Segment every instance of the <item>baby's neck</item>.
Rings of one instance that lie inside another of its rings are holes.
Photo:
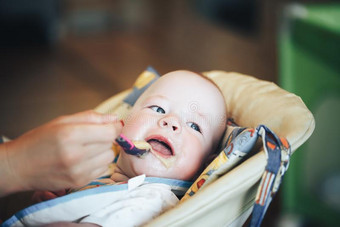
[[[111,175],[111,179],[117,183],[120,182],[124,182],[129,180],[129,179],[126,175],[119,167],[116,163],[113,170],[113,174]]]

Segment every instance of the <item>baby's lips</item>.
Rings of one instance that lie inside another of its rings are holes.
[[[124,128],[125,124],[124,121],[121,119],[120,122]]]

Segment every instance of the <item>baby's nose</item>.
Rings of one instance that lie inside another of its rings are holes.
[[[164,128],[168,128],[172,130],[174,132],[179,132],[181,131],[181,127],[180,123],[178,119],[174,117],[166,117],[162,118],[159,122],[160,127]]]

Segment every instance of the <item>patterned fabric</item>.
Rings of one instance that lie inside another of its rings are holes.
[[[84,186],[77,188],[75,188],[69,189],[67,193],[73,193],[78,191],[82,191],[85,190],[99,187],[103,186],[118,185],[125,184],[128,182],[118,182],[118,183],[114,181],[109,177],[111,176],[102,176],[104,177],[96,178],[98,179],[92,181],[88,184]]]
[[[290,146],[286,138],[276,136],[270,129],[263,125],[262,125],[257,128],[258,134],[262,137],[264,150],[267,156],[267,164],[260,183],[255,200],[255,204],[254,206],[253,213],[250,224],[251,227],[259,227],[261,224],[265,214],[273,198],[277,192],[282,181],[284,175],[288,168],[291,154],[291,150]]]
[[[134,105],[136,101],[143,92],[157,80],[160,76],[156,70],[149,66],[142,74],[140,74],[135,83],[133,86],[133,90],[132,91],[123,101],[129,105],[132,106]]]
[[[242,160],[246,155],[248,155],[254,146],[257,140],[257,134],[255,134],[255,130],[251,128],[236,127],[231,133],[228,137],[223,150],[210,164],[196,180],[192,186],[187,192],[185,196],[181,199],[181,203],[182,202],[194,195],[198,190],[208,185],[213,182],[218,178],[226,173]]]
[[[192,184],[192,182],[188,181],[174,179],[166,178],[150,177],[146,177],[145,180],[146,183],[163,183],[171,186],[171,190],[173,191],[176,196],[182,197]],[[84,186],[78,188],[70,189],[67,193],[72,193],[100,187],[103,186],[123,185],[128,183],[128,181],[118,182],[113,181],[110,177],[111,176],[105,176],[95,180]]]
[[[195,195],[197,191],[213,182],[219,177],[223,175],[242,160],[245,156],[250,154],[256,143],[258,138],[262,138],[262,144],[267,157],[267,164],[258,189],[253,212],[250,227],[256,227],[260,226],[267,209],[278,189],[282,180],[284,174],[287,170],[289,165],[289,161],[291,154],[290,146],[288,142],[285,138],[276,136],[270,129],[263,125],[259,125],[256,129],[236,127],[228,137],[225,148],[202,173],[192,185],[180,202],[182,202]]]

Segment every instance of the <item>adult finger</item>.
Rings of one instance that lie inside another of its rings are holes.
[[[63,190],[51,191],[58,197],[60,197],[66,195],[66,189],[61,189]]]
[[[104,166],[102,167],[97,169],[93,171],[92,171],[90,175],[91,179],[96,179],[103,176],[107,176],[112,174],[112,172],[108,166]]]
[[[58,197],[52,192],[48,191],[43,191],[39,193],[39,197],[35,198],[40,202],[50,200]]]
[[[121,124],[117,122],[118,123],[106,124],[70,124],[60,127],[58,135],[60,136],[59,139],[66,140],[70,139],[75,142],[84,144],[99,143],[111,142],[112,143],[119,134],[122,128]]]
[[[92,158],[98,155],[103,152],[105,152],[109,150],[112,152],[113,152],[112,147],[113,146],[112,143],[90,143],[92,144],[88,144],[84,145],[83,149],[83,153],[86,153],[86,156],[83,156],[87,158]]]
[[[92,110],[87,110],[89,111],[80,112],[75,114],[69,115],[64,116],[57,118],[57,122],[60,123],[94,123],[99,124],[116,122],[120,120],[118,118],[116,115],[108,114],[101,114],[96,112]]]
[[[74,172],[79,173],[79,177],[83,177],[83,180],[79,179],[80,182],[90,181],[95,179],[103,175],[109,168],[109,164],[113,162],[114,158],[114,154],[111,150],[107,150],[107,151],[101,153],[95,157],[92,158],[82,162],[78,165],[74,167]]]

